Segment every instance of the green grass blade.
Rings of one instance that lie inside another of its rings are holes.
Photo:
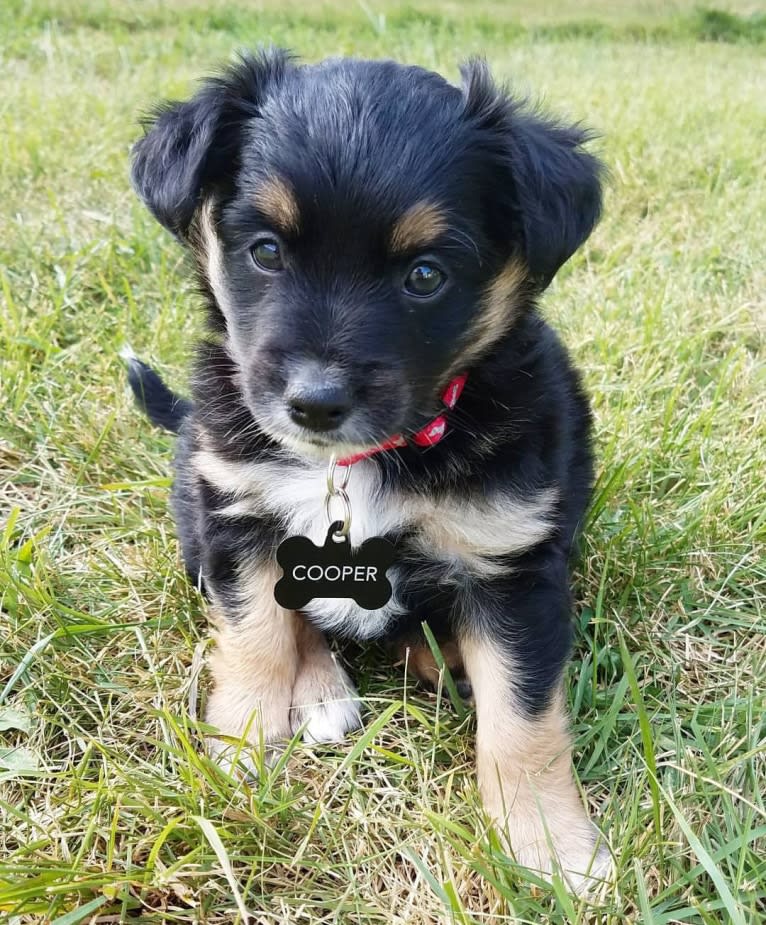
[[[466,717],[467,711],[462,699],[459,694],[455,683],[448,666],[444,660],[441,650],[427,622],[423,621],[421,625],[423,632],[449,695],[451,702],[460,722]]]
[[[625,673],[628,679],[632,696],[638,715],[644,756],[649,774],[649,782],[652,798],[655,833],[659,836],[662,831],[661,820],[661,806],[660,793],[656,773],[657,769],[653,734],[651,725],[638,682],[633,663],[622,634],[620,634],[620,649]]]
[[[57,918],[52,921],[50,925],[76,925],[91,917],[94,912],[108,902],[108,898],[104,896],[96,898]]]
[[[663,791],[663,795],[685,837],[695,854],[713,882],[720,897],[730,917],[730,921],[735,925],[748,925],[745,918],[740,905],[735,899],[720,869],[715,862],[667,791]]]
[[[197,823],[213,849],[231,889],[234,900],[244,923],[250,922],[250,914],[245,906],[231,862],[221,839],[215,827],[210,820],[200,816],[194,816],[193,818]]]

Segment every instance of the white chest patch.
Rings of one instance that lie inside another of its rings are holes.
[[[355,547],[368,539],[407,529],[416,531],[416,545],[429,560],[444,561],[453,577],[456,571],[489,578],[507,569],[497,557],[523,551],[545,539],[553,530],[552,512],[558,495],[553,488],[522,499],[503,493],[468,500],[451,496],[437,499],[384,491],[376,465],[365,460],[355,464],[347,487],[352,509],[350,540]],[[328,527],[325,511],[326,469],[320,462],[294,462],[232,463],[205,449],[196,454],[193,462],[199,474],[220,490],[232,494],[232,502],[218,513],[222,517],[269,513],[283,521],[288,536],[305,536],[317,545],[323,545]],[[365,610],[349,599],[314,599],[303,609],[321,629],[362,640],[382,635],[394,617],[404,611],[397,597],[397,566],[387,571],[394,592],[390,602],[380,610]]]
[[[269,508],[280,513],[287,527],[288,535],[306,536],[318,546],[324,543],[328,528],[325,510],[326,470],[322,467],[315,469],[287,470],[282,478],[271,478],[267,494]],[[401,529],[406,519],[405,510],[383,494],[377,469],[363,462],[356,464],[347,488],[352,510],[350,537],[352,546],[357,547],[367,539]],[[314,598],[304,609],[315,624],[324,630],[359,639],[366,639],[381,636],[394,616],[402,611],[396,596],[396,568],[387,571],[394,592],[388,604],[376,610],[365,610],[350,599]]]

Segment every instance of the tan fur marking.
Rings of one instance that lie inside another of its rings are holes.
[[[524,550],[540,542],[550,534],[554,525],[551,514],[558,495],[555,489],[549,489],[528,500],[500,494],[469,504],[444,498],[436,505],[421,504],[420,521],[421,533],[418,541],[426,551],[458,560],[465,567],[476,574],[490,576],[507,572],[507,563],[497,563],[492,558]]]
[[[551,705],[542,715],[530,718],[514,703],[513,682],[514,669],[503,662],[495,645],[485,640],[467,638],[461,640],[461,648],[475,697],[477,716],[477,762],[478,782],[484,805],[519,863],[549,875],[553,869],[545,829],[555,849],[558,862],[574,889],[588,888],[588,873],[603,875],[609,858],[603,854],[593,860],[597,832],[587,817],[572,775],[571,762],[571,743],[562,690],[558,691]]]
[[[436,205],[426,202],[419,202],[410,208],[395,224],[390,237],[390,248],[394,255],[430,246],[449,226],[444,212]]]
[[[237,622],[224,617],[221,603],[213,599],[214,638],[216,646],[209,663],[215,685],[207,704],[206,721],[227,735],[239,738],[245,735],[250,742],[275,742],[291,735],[289,713],[292,691],[298,666],[298,658],[295,634],[295,615],[277,605],[273,596],[274,585],[280,573],[275,563],[261,564],[246,567],[239,578],[240,588]]]
[[[245,496],[254,492],[254,484],[257,473],[256,467],[252,464],[230,461],[220,456],[206,446],[205,442],[201,440],[202,449],[198,450],[192,457],[192,464],[196,473],[218,489],[239,497]],[[243,505],[242,510],[234,508],[234,513],[238,516],[245,512],[253,513],[253,506],[247,507]]]
[[[300,228],[300,211],[294,194],[287,182],[277,177],[272,177],[260,184],[255,194],[255,204],[273,223],[277,229],[287,233],[296,234]]]
[[[466,344],[453,365],[454,372],[464,369],[474,360],[480,356],[506,333],[515,319],[520,296],[528,279],[526,267],[520,260],[512,258],[492,281],[485,292],[482,302],[482,309],[466,340]]]
[[[223,338],[223,343],[232,359],[243,369],[247,364],[249,345],[243,341],[238,332],[237,320],[234,312],[224,264],[224,257],[214,221],[214,200],[209,197],[201,206],[195,219],[190,237],[190,242],[199,270],[204,276],[217,305],[226,320],[226,332]],[[273,208],[275,208],[286,222],[289,217],[285,211],[287,200],[278,196],[280,181],[272,181],[261,189]],[[290,191],[282,183],[283,189],[291,199]]]
[[[201,270],[205,272],[205,261],[207,253],[207,249],[206,230],[205,225],[210,225],[209,214],[211,210],[211,200],[207,199],[202,205],[199,210],[193,217],[189,227],[188,238],[190,248]]]
[[[191,237],[193,251],[205,276],[215,295],[218,296],[218,289],[222,280],[222,271],[218,240],[213,221],[213,201],[209,197],[202,205],[195,220]]]
[[[224,342],[231,357],[241,366],[246,360],[246,350],[242,350],[235,337],[236,330],[220,241],[215,229],[213,219],[213,201],[209,199],[202,204],[195,226],[194,237],[194,252],[200,271],[204,274],[214,298],[226,321],[227,329]]]
[[[397,660],[405,664],[409,673],[431,687],[437,687],[440,671],[429,645],[420,643],[410,644],[401,641],[396,648]],[[439,645],[444,661],[451,674],[459,676],[463,674],[463,662],[459,647],[454,640],[447,640]]]

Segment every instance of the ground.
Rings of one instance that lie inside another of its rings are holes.
[[[257,923],[706,922],[766,922],[766,635],[766,396],[763,347],[766,281],[766,14],[745,1],[702,11],[689,2],[499,2],[229,3],[212,0],[6,0],[0,13],[0,322],[2,395],[0,413],[0,917],[16,925],[29,922],[237,922],[247,909]],[[418,692],[368,651],[352,664],[365,702],[367,728],[342,747],[294,745],[279,765],[248,785],[220,771],[198,752],[197,705],[204,695],[206,626],[199,596],[184,580],[167,505],[171,440],[146,424],[132,407],[117,351],[127,340],[181,387],[199,314],[179,248],[149,217],[129,189],[126,158],[140,116],[158,96],[186,95],[197,78],[238,47],[269,41],[290,46],[310,60],[331,54],[394,56],[456,76],[460,58],[482,51],[500,76],[554,110],[596,126],[611,175],[603,223],[545,296],[545,313],[560,328],[584,373],[596,410],[599,479],[576,578],[578,635],[568,685],[578,778],[615,857],[614,880],[589,900],[539,885],[505,856],[482,818],[471,770],[473,718],[450,701]]]

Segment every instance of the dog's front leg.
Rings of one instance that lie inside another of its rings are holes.
[[[281,607],[275,601],[273,592],[278,573],[277,565],[270,561],[253,561],[239,568],[235,577],[227,576],[226,583],[207,580],[212,601],[215,647],[209,663],[214,685],[207,704],[206,721],[225,736],[269,745],[289,738],[291,734],[290,711],[292,692],[298,666],[296,631],[297,614]],[[214,750],[221,752],[220,744]]]
[[[347,733],[361,726],[361,716],[358,696],[349,677],[330,649],[324,635],[303,616],[297,618],[296,633],[298,656],[298,666],[292,694],[292,701],[290,714],[293,731],[301,730],[306,742],[341,742]]]
[[[475,699],[477,718],[477,774],[484,806],[517,862],[548,877],[558,866],[572,889],[583,892],[610,869],[607,849],[597,845],[598,833],[586,815],[571,769],[571,743],[562,685],[562,674],[569,650],[569,605],[565,562],[554,555],[553,561],[540,557],[533,572],[511,578],[490,607],[467,623],[460,635],[460,647]]]

